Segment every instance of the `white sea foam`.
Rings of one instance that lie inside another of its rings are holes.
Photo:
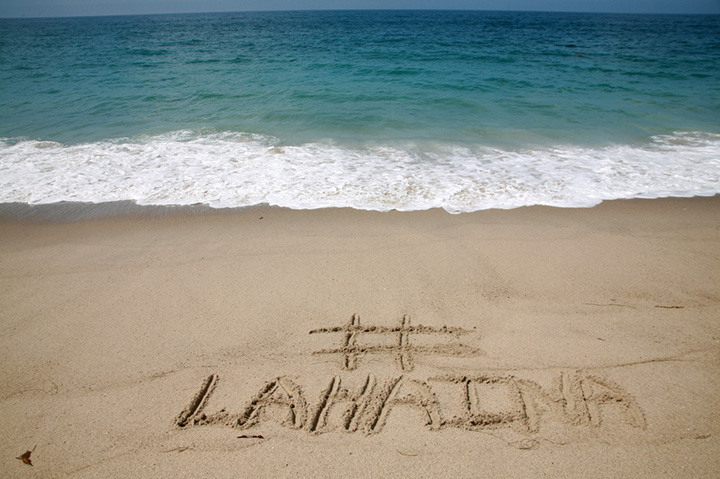
[[[529,205],[592,206],[606,199],[720,194],[720,134],[686,132],[656,137],[645,146],[614,145],[603,148],[565,147],[508,151],[483,147],[425,143],[342,145],[329,142],[286,146],[275,138],[247,134],[180,131],[165,135],[73,145],[41,141],[0,140],[0,202],[49,203],[64,201],[99,202],[133,200],[140,204],[207,204],[214,207],[239,207],[265,203],[297,209],[344,207],[372,210],[419,210],[439,207],[455,213],[494,208],[511,208]]]

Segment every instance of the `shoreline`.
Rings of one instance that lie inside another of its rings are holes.
[[[29,466],[14,458],[32,448],[33,472],[44,477],[232,477],[256,475],[283,477],[408,477],[485,474],[506,477],[622,477],[713,477],[720,467],[720,196],[609,201],[592,208],[530,207],[459,214],[436,210],[386,213],[345,209],[297,210],[270,207],[236,210],[138,208],[129,214],[96,216],[93,208],[50,205],[39,215],[10,217],[0,208],[0,352],[0,400],[6,413],[0,421],[0,469],[5,477],[21,477]]]
[[[360,209],[348,207],[334,207],[299,209],[263,204],[240,207],[229,207],[217,208],[204,204],[182,205],[142,205],[130,200],[96,203],[65,201],[54,203],[33,204],[13,202],[0,204],[0,222],[68,223],[107,219],[171,217],[186,216],[223,215],[241,214],[247,212],[278,211],[340,211],[376,213],[410,214],[435,211],[453,216],[478,214],[484,212],[497,212],[543,208],[562,210],[587,210],[614,203],[639,203],[661,201],[699,201],[720,198],[720,193],[713,195],[701,195],[686,197],[631,198],[605,200],[593,206],[580,206],[564,207],[541,205],[535,205],[507,208],[489,208],[470,212],[450,213],[441,208],[405,211],[395,210],[384,211]]]

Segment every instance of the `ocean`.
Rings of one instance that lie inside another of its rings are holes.
[[[588,207],[609,199],[720,194],[720,16],[583,14],[464,11],[307,11],[23,19],[0,19],[0,203],[113,202],[130,200],[142,205],[208,205],[212,207],[241,207],[266,204],[299,209],[341,207],[379,211],[442,208],[453,213],[534,205]]]

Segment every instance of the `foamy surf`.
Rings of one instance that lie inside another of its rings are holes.
[[[612,145],[600,148],[573,146],[510,150],[467,145],[425,142],[344,144],[327,142],[287,145],[271,136],[228,132],[178,131],[167,134],[71,145],[45,141],[10,139],[0,140],[0,202],[40,204],[68,201],[96,203],[132,200],[142,205],[179,205],[206,204],[215,208],[266,204],[296,209],[336,207],[383,211],[394,210],[406,211],[442,208],[453,213],[537,205],[564,207],[589,207],[608,199],[703,196],[720,193],[720,133],[681,132],[655,137],[646,145]]]

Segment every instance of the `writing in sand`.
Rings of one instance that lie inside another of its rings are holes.
[[[336,430],[372,435],[381,432],[396,409],[405,408],[414,411],[418,422],[431,430],[454,428],[477,431],[507,428],[526,434],[538,433],[545,424],[558,423],[573,427],[600,427],[607,418],[612,422],[644,430],[646,423],[642,410],[634,399],[616,383],[583,370],[557,370],[552,387],[544,387],[531,378],[505,373],[476,371],[463,374],[440,375],[422,379],[410,376],[413,354],[475,356],[479,351],[460,344],[456,349],[446,347],[422,348],[410,343],[410,334],[453,335],[470,333],[456,328],[432,328],[420,325],[412,327],[407,315],[396,328],[365,327],[360,325],[359,317],[355,314],[345,326],[310,331],[310,334],[335,332],[341,335],[339,347],[315,352],[322,354],[332,353],[341,355],[340,370],[354,370],[360,353],[379,353],[395,355],[400,374],[381,378],[372,373],[347,377],[336,375],[329,378],[313,403],[305,389],[289,376],[280,376],[266,381],[241,409],[233,412],[222,406],[209,413],[208,405],[219,384],[219,375],[209,375],[183,411],[176,417],[175,424],[181,428],[220,425],[245,430],[267,422],[273,422],[289,428],[320,434]],[[367,347],[358,342],[359,335],[371,333],[398,337],[386,345]]]

